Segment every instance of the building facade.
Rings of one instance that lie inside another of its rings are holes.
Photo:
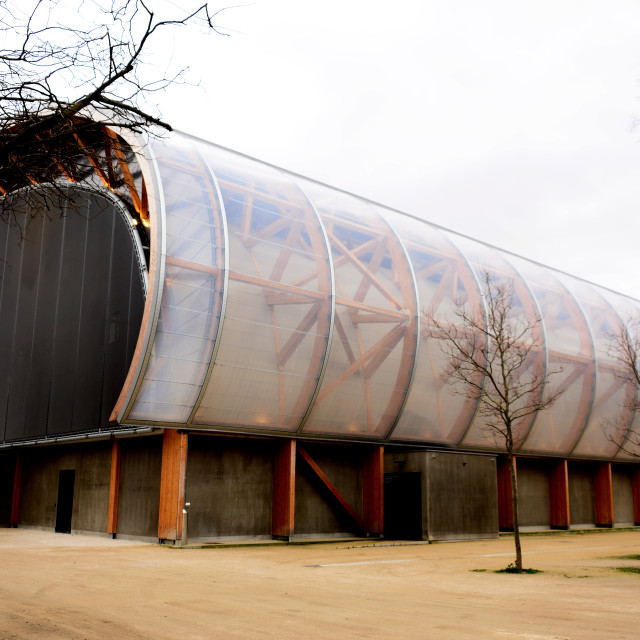
[[[0,246],[4,248],[0,288],[0,420],[2,480],[1,518],[10,524],[175,540],[181,537],[183,506],[188,502],[190,539],[364,534],[435,539],[488,536],[510,527],[509,486],[501,453],[477,413],[477,402],[457,393],[447,381],[447,361],[423,329],[425,310],[446,318],[461,303],[483,310],[482,271],[514,289],[514,313],[538,326],[531,368],[552,373],[549,390],[563,389],[559,401],[524,426],[517,458],[522,524],[539,527],[608,526],[640,522],[640,477],[630,435],[637,431],[637,417],[626,408],[638,391],[611,352],[611,337],[640,306],[638,302],[401,213],[182,134],[144,142],[107,130],[84,145],[56,185],[28,186],[5,197]]]

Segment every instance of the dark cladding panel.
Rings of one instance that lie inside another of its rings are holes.
[[[7,411],[7,418],[8,431],[15,433],[17,437],[27,437],[31,435],[25,423],[26,409],[29,403],[29,392],[35,321],[38,304],[39,281],[43,222],[42,216],[32,220],[25,230],[22,242],[22,258],[20,274],[20,289],[17,302],[16,315],[17,321],[14,332],[13,355],[11,369],[11,387]]]
[[[104,352],[108,341],[107,328],[109,321],[109,314],[105,312],[105,303],[109,302],[109,288],[110,264],[113,253],[113,224],[120,219],[108,201],[94,200],[89,208],[83,274],[81,285],[81,299],[75,374],[73,415],[72,422],[73,430],[82,430],[100,424]]]
[[[11,366],[13,362],[13,352],[16,311],[18,305],[20,276],[22,261],[22,255],[21,230],[15,226],[9,227],[4,221],[4,216],[1,223],[3,243],[0,247],[2,251],[0,265],[1,284],[0,309],[0,431],[5,438],[15,438],[14,430],[7,424],[6,420],[9,398],[11,375]]]
[[[58,434],[71,431],[74,407],[76,358],[78,353],[78,335],[82,297],[82,277],[84,266],[85,244],[87,220],[86,215],[74,215],[73,211],[61,220],[64,226],[63,236],[62,261],[58,294],[57,307],[54,311],[56,317],[54,347],[52,353],[50,365],[52,374],[48,423],[46,433],[51,434]]]
[[[76,190],[73,196],[78,208],[67,207],[63,215],[54,207],[32,220],[21,243],[19,231],[2,223],[1,243],[2,275],[0,305],[0,432],[7,441],[97,429],[105,426],[125,380],[140,327],[144,304],[143,283],[131,230],[122,213],[111,200],[86,190]]]
[[[55,311],[59,285],[63,226],[59,220],[53,221],[47,220],[44,224],[41,255],[41,284],[38,294],[38,304],[35,321],[29,385],[29,401],[26,406],[25,435],[34,435],[42,432],[42,425],[46,425],[49,407],[49,392],[51,384],[51,369],[49,365],[53,349],[56,318]]]

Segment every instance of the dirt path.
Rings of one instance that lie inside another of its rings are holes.
[[[615,567],[640,567],[640,560],[620,559],[623,555],[640,554],[640,532],[616,532],[524,538],[525,564],[545,571],[536,575],[508,575],[492,573],[513,560],[511,539],[427,545],[393,546],[350,545],[338,542],[323,545],[219,548],[178,550],[141,543],[24,530],[0,529],[0,639],[206,638],[319,638],[333,640],[351,638],[541,640],[637,638],[640,634],[640,574],[618,572]]]

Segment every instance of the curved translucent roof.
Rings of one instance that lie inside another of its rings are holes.
[[[141,162],[149,202],[150,288],[136,356],[113,417],[123,424],[146,424],[208,429],[413,443],[484,449],[494,446],[476,413],[475,402],[453,393],[440,349],[421,332],[421,315],[426,308],[446,316],[460,300],[480,310],[484,301],[478,273],[488,267],[495,278],[510,283],[515,292],[517,312],[527,319],[543,318],[536,337],[542,346],[531,354],[530,371],[559,371],[549,384],[565,391],[553,408],[529,420],[521,451],[533,454],[610,458],[623,455],[607,435],[607,425],[629,430],[635,419],[621,408],[636,389],[620,377],[620,365],[609,356],[608,340],[630,310],[639,311],[640,303],[381,206],[187,136],[173,134],[166,139],[152,141]]]

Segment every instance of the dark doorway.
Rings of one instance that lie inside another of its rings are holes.
[[[59,475],[58,494],[55,531],[59,533],[71,533],[71,528],[73,501],[75,474],[75,470],[60,470]]]
[[[385,539],[422,540],[422,505],[421,472],[407,472],[405,473],[385,473],[384,510],[384,523]]]

